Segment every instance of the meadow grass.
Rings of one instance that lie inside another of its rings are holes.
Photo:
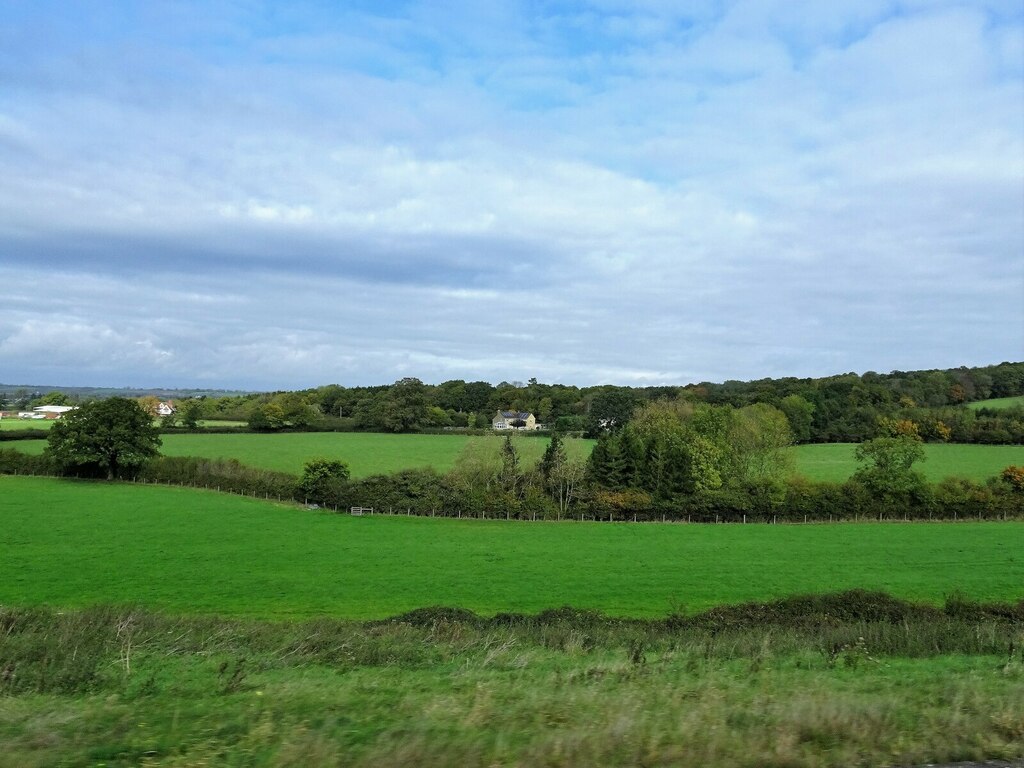
[[[978,410],[982,408],[1000,410],[1011,408],[1024,406],[1024,394],[1018,396],[1006,397],[972,402],[967,404],[967,407],[973,410]]]
[[[913,467],[922,473],[929,482],[937,482],[947,477],[964,477],[981,482],[998,475],[1008,465],[1024,465],[1024,446],[978,445],[929,443],[924,445],[926,459]],[[838,443],[803,445],[795,448],[796,472],[812,480],[841,482],[849,478],[858,467],[854,455],[857,444]]]
[[[14,417],[6,417],[0,420],[0,430],[7,431],[16,431],[32,429],[49,429],[56,420],[48,419],[22,419]]]
[[[479,626],[455,619],[368,625],[325,620],[292,624],[160,616],[140,609],[76,612],[0,610],[0,651],[7,673],[0,681],[0,766],[321,766],[727,766],[809,768],[924,764],[968,759],[1011,758],[1024,754],[1024,656],[1014,644],[1021,626],[1005,621],[971,622],[939,617],[929,621],[823,623],[791,629],[747,626],[724,631],[588,624],[572,618],[529,624]],[[939,646],[919,652],[921,634],[938,638]]]
[[[299,475],[306,460],[320,456],[340,459],[348,463],[354,478],[429,466],[441,472],[449,471],[469,441],[485,439],[502,440],[501,436],[482,438],[463,435],[402,435],[375,433],[300,433],[266,434],[243,433],[239,434],[171,434],[163,436],[162,454],[214,458],[234,458],[247,465]],[[996,475],[1009,464],[1024,465],[1024,446],[1002,446],[951,444],[925,444],[926,460],[917,466],[929,481],[936,482],[948,476],[962,476],[981,482]],[[838,482],[848,479],[857,468],[854,443],[804,445],[793,448],[795,472],[812,480]],[[516,445],[526,465],[538,461],[548,442],[544,438],[525,438],[516,439]],[[46,443],[40,439],[11,442],[3,446],[33,454],[41,453]],[[566,440],[567,448],[571,456],[586,457],[595,443],[590,440]]]
[[[233,458],[246,465],[299,475],[306,461],[316,457],[340,459],[348,464],[353,478],[428,467],[444,473],[453,467],[459,455],[471,441],[492,440],[497,444],[504,436],[430,435],[413,434],[305,432],[269,434],[250,433],[230,434],[162,434],[162,454],[172,456],[192,456],[208,458]],[[538,461],[548,443],[547,439],[522,437],[514,441],[523,462],[528,465]],[[4,445],[29,454],[40,454],[47,443],[42,440],[23,440]],[[594,440],[565,440],[568,454],[580,457],[588,455]]]
[[[1024,591],[1024,523],[849,523],[833,525],[721,525],[510,522],[377,516],[359,518],[194,489],[0,476],[0,604],[78,606],[100,603],[141,604],[171,611],[283,617],[330,615],[351,618],[378,618],[429,605],[459,606],[485,615],[503,611],[533,612],[566,604],[619,616],[659,616],[683,606],[690,611],[715,605],[853,588],[881,589],[900,597],[937,602],[958,589],[971,598],[989,600],[1019,599]]]

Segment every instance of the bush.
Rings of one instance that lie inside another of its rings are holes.
[[[58,469],[52,458],[47,455],[28,455],[12,449],[0,449],[0,474],[52,475],[58,474]]]
[[[162,456],[145,464],[137,478],[147,482],[163,482],[183,485],[206,486],[234,493],[292,499],[297,495],[296,478],[288,474],[245,466],[234,459],[211,459],[192,457],[176,457]]]
[[[306,462],[302,476],[298,482],[297,492],[303,496],[306,501],[321,504],[336,500],[344,491],[350,476],[350,471],[347,464],[343,461],[324,458],[317,458]]]

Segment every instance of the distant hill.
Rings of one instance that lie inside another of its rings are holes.
[[[32,399],[54,391],[63,393],[74,399],[90,399],[121,396],[136,398],[150,395],[163,399],[184,399],[194,397],[226,397],[253,394],[252,390],[235,390],[188,388],[179,389],[169,388],[154,388],[76,387],[53,385],[25,384],[0,384],[0,394],[7,395],[26,394]]]

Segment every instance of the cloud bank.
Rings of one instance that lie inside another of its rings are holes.
[[[0,378],[6,382],[291,388],[325,383],[374,384],[412,375],[434,382],[451,378],[645,384],[983,364],[1018,358],[1024,349],[1024,11],[1016,1],[618,3],[598,2],[426,4],[188,4],[15,3],[0,29]]]

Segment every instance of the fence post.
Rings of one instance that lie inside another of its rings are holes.
[[[746,522],[746,515],[744,512],[743,517],[742,521],[744,525]]]

